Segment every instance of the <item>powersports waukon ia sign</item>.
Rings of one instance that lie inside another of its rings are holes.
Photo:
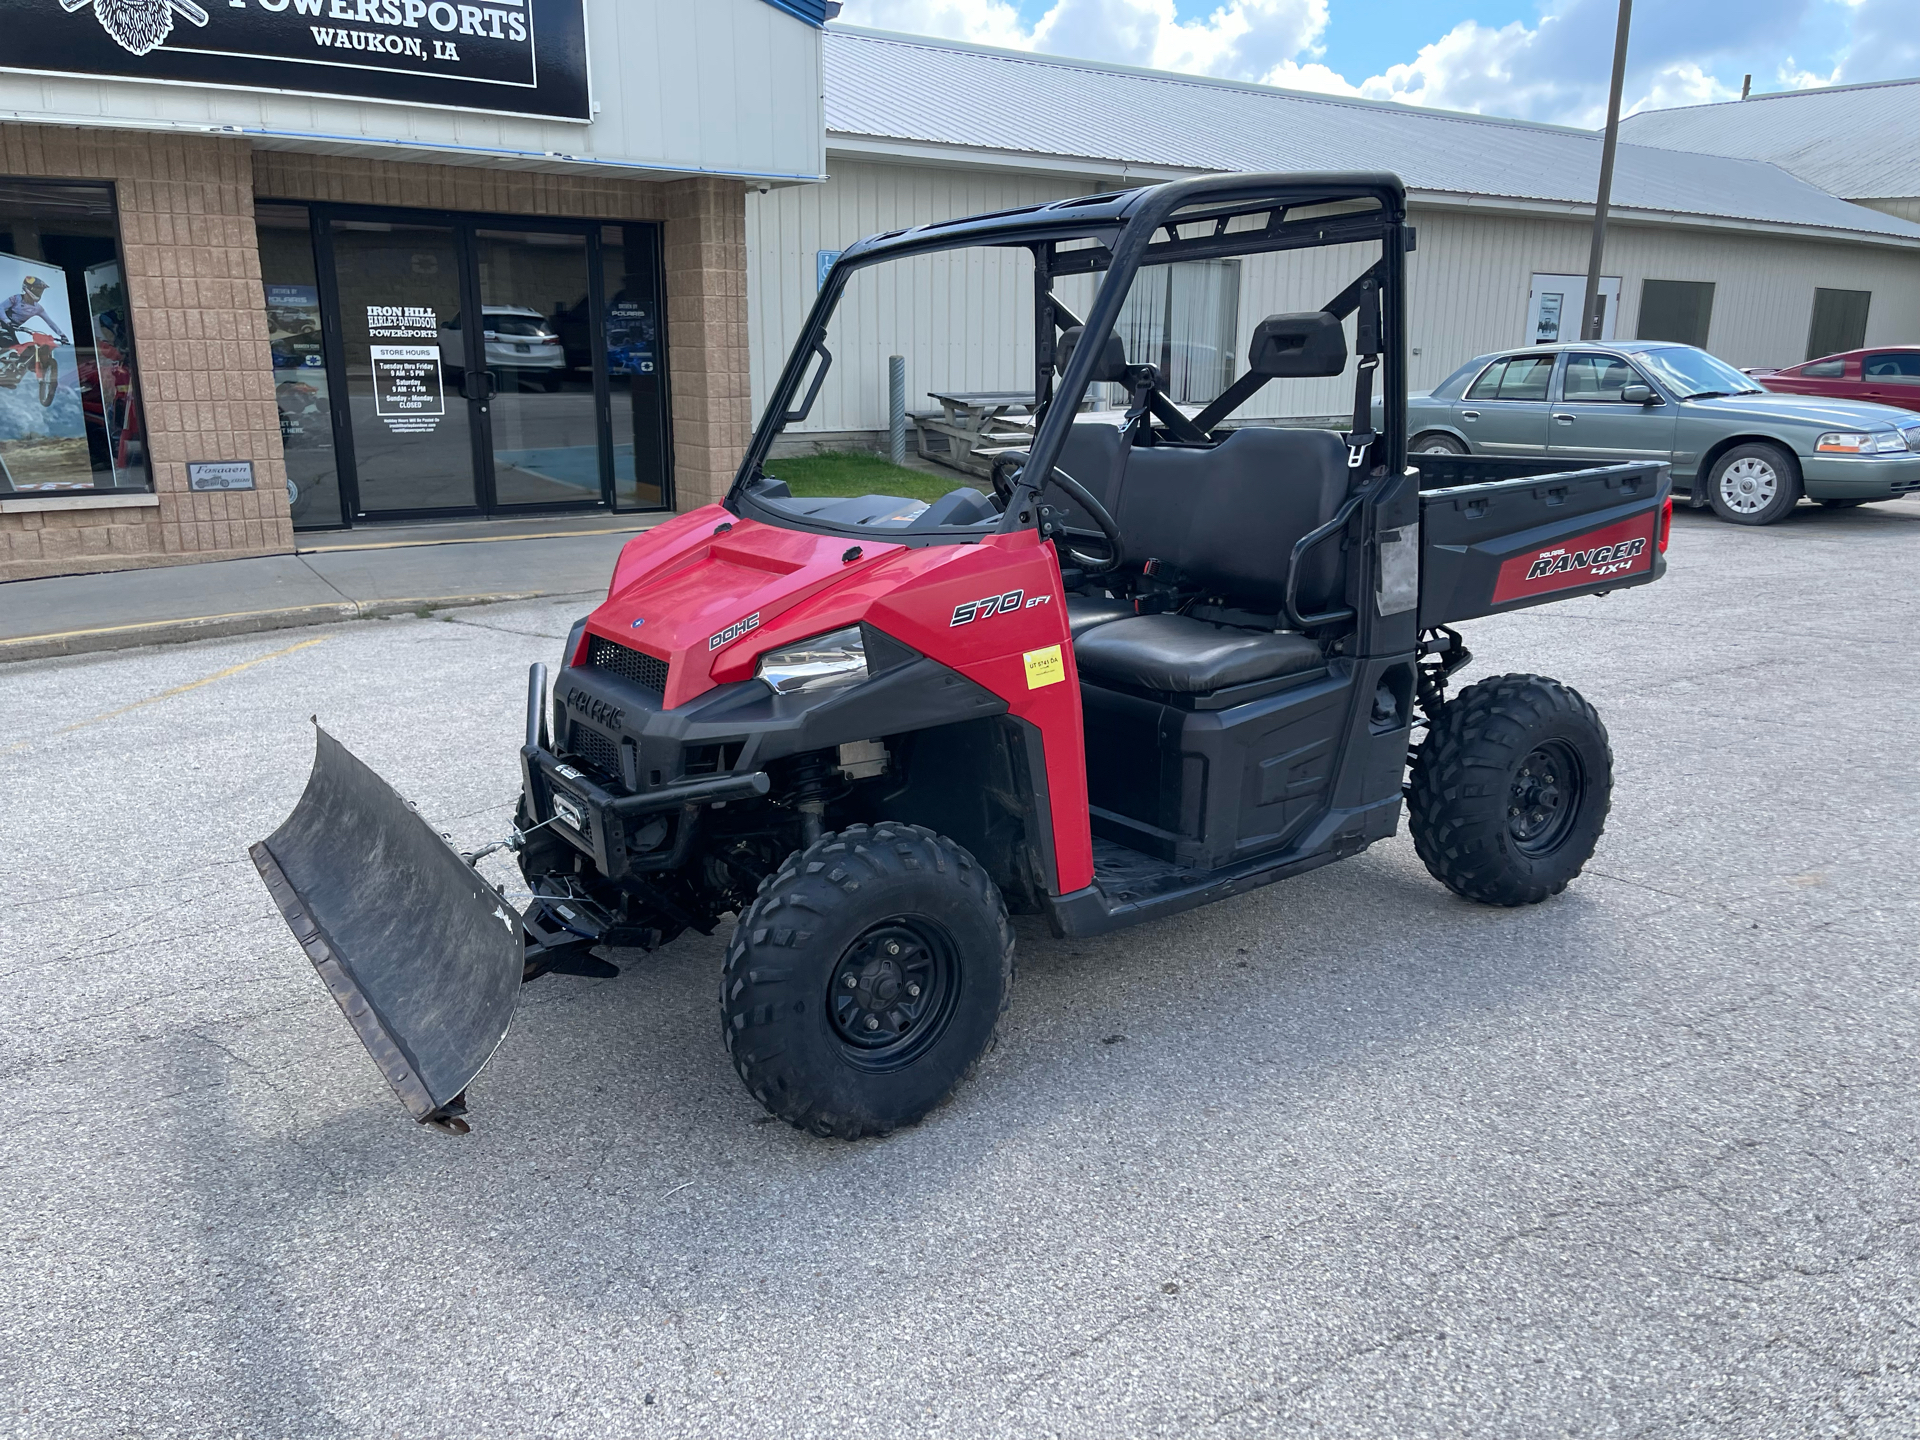
[[[0,0],[0,69],[169,81],[452,107],[573,120],[590,119],[583,0],[233,0]]]

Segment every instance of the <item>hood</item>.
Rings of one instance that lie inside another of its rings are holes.
[[[1761,418],[1828,429],[1904,428],[1918,423],[1914,411],[1871,402],[1769,392],[1712,399],[1682,401],[1687,413],[1724,416],[1745,423]]]
[[[733,651],[752,652],[790,611],[871,574],[877,562],[904,548],[869,539],[852,548],[845,539],[774,527],[739,518],[713,504],[637,535],[624,547],[606,600],[589,616],[586,631],[665,662],[669,668],[663,703],[671,709],[728,678]]]

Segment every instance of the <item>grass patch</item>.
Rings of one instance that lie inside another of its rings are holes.
[[[771,460],[763,467],[766,473],[786,482],[793,495],[846,497],[879,494],[932,502],[957,488],[973,485],[972,479],[957,472],[934,474],[897,466],[879,455],[860,452],[830,452],[817,455]]]

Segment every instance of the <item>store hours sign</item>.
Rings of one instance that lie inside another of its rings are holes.
[[[368,306],[367,313],[376,416],[395,434],[432,434],[446,412],[437,314],[432,308],[413,306]]]
[[[258,0],[0,0],[0,68],[195,83],[444,106],[574,120],[590,119],[583,0]]]

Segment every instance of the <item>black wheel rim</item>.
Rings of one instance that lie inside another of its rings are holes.
[[[867,1071],[897,1070],[913,1063],[938,1041],[951,1019],[958,996],[960,976],[957,948],[945,928],[923,917],[895,916],[871,926],[845,951],[832,970],[827,999],[829,1019],[846,1061]]]
[[[1584,769],[1575,750],[1563,740],[1549,740],[1534,748],[1522,761],[1511,781],[1508,798],[1508,829],[1514,845],[1523,854],[1535,857],[1549,855],[1563,844],[1576,823],[1585,789]]]

